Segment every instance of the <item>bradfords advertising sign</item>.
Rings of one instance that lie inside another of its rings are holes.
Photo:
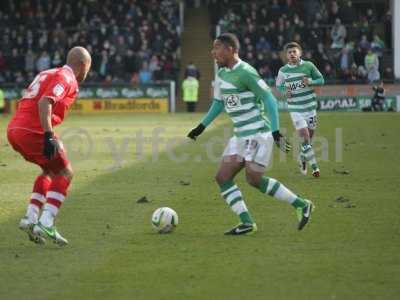
[[[155,112],[168,113],[168,101],[166,101],[166,98],[136,98],[132,99],[124,98],[113,98],[111,99],[96,100],[92,99],[79,99],[71,106],[70,110],[71,112],[94,113],[100,113],[98,112],[107,113],[130,112]]]
[[[317,99],[318,106],[317,110],[322,111],[361,111],[365,108],[371,106],[372,98],[367,96],[346,97],[324,96],[318,96]],[[396,111],[400,111],[400,96],[386,96],[383,107],[385,111],[389,110]],[[279,106],[279,109],[283,111],[287,111],[287,103],[283,98],[278,102]]]

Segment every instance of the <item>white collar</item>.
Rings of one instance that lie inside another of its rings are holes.
[[[73,76],[74,79],[77,80],[75,75],[71,67],[65,64],[62,68],[64,68],[70,71],[70,72]]]
[[[73,74],[73,71],[71,67],[65,64],[65,65],[62,67],[67,69],[70,70]]]
[[[295,65],[292,65],[288,63],[287,66],[290,68],[294,68],[299,66],[303,64],[304,62],[301,58],[299,62],[299,63]]]
[[[231,71],[235,70],[242,62],[243,61],[239,58],[238,57],[238,62],[231,68],[225,67],[226,71],[230,72]]]

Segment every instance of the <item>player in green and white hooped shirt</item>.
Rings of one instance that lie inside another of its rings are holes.
[[[234,135],[229,141],[223,154],[223,158],[215,178],[220,188],[221,195],[230,207],[240,218],[241,223],[224,234],[236,235],[252,233],[256,231],[257,227],[246,206],[242,193],[233,180],[241,170],[245,169],[247,181],[250,185],[258,189],[263,193],[289,203],[295,207],[298,219],[298,229],[301,230],[309,220],[313,205],[311,201],[299,197],[274,178],[264,176],[265,168],[268,164],[272,153],[274,141],[285,152],[290,151],[290,146],[279,132],[279,118],[276,100],[266,83],[262,80],[254,68],[241,60],[238,55],[239,47],[239,41],[234,34],[225,33],[216,38],[213,45],[212,54],[220,68],[214,86],[214,99],[208,112],[199,125],[190,131],[188,137],[195,140],[214,119],[225,109],[233,122],[234,128]],[[262,114],[265,109],[268,114],[269,120]]]
[[[311,143],[312,138],[317,125],[316,112],[317,104],[313,86],[324,84],[324,80],[322,75],[312,62],[302,60],[301,55],[302,51],[301,47],[298,43],[292,42],[285,45],[284,49],[289,63],[280,68],[276,81],[276,85],[279,90],[286,95],[287,99],[288,107],[293,123],[301,139],[301,151],[299,160],[300,170],[303,175],[307,175],[307,161],[312,169],[312,174],[315,178],[320,176],[320,172]]]

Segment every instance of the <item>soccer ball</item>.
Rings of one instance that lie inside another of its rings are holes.
[[[161,207],[154,211],[153,215],[152,216],[151,223],[158,233],[168,233],[173,231],[174,229],[178,224],[178,216],[176,212],[172,209],[168,207]]]

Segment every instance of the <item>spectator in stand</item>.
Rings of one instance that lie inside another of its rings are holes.
[[[19,54],[19,50],[16,48],[14,48],[13,47],[11,56],[9,60],[9,67],[10,71],[14,73],[19,71],[23,69],[24,65],[24,61],[22,56]]]
[[[271,50],[271,45],[266,39],[264,36],[261,36],[259,40],[256,45],[256,50],[259,52],[266,52]]]
[[[379,68],[379,62],[378,58],[376,54],[372,52],[372,49],[369,49],[367,54],[365,57],[365,68],[367,72],[367,78],[370,83],[371,83],[380,79]]]
[[[51,60],[49,55],[48,55],[47,51],[43,51],[38,59],[37,58],[36,64],[36,68],[37,72],[40,72],[50,68]]]
[[[270,8],[269,14],[272,21],[276,22],[280,17],[282,13],[281,10],[281,8],[278,2],[278,0],[273,0],[271,5]]]
[[[335,70],[329,62],[327,62],[324,66],[324,70],[323,75],[324,73],[324,78],[327,79],[332,80],[336,78],[336,74]]]
[[[341,20],[338,18],[337,18],[333,27],[332,26],[331,35],[332,41],[331,48],[334,49],[339,49],[343,48],[345,44],[345,40],[347,33],[346,28],[341,24]]]
[[[321,41],[319,42],[318,42],[316,51],[314,51],[314,53],[313,58],[317,66],[323,66],[330,61],[327,55],[327,52],[324,47],[324,45]]]
[[[247,52],[247,53],[245,57],[245,61],[251,65],[254,66],[256,64],[256,60],[252,51],[251,51]]]
[[[14,82],[18,84],[18,85],[22,85],[25,81],[25,80],[24,76],[23,76],[21,71],[17,71],[16,73],[15,71]]]
[[[378,57],[381,57],[384,49],[385,47],[385,45],[382,39],[376,34],[375,34],[371,43],[371,48],[373,52],[377,54]]]
[[[273,76],[275,76],[277,75],[279,70],[283,63],[283,61],[282,61],[277,53],[278,52],[272,52],[271,57],[271,59],[268,65]]]
[[[350,69],[350,70],[347,82],[350,83],[357,83],[359,80],[359,75],[357,65],[354,63],[353,63]]]
[[[367,11],[366,18],[367,20],[371,27],[371,25],[374,25],[372,24],[376,22],[376,17],[372,9],[370,8],[369,7]]]
[[[98,72],[101,78],[104,79],[108,76],[106,75],[109,74],[109,59],[107,50],[103,50],[101,53],[101,60],[99,66],[99,70]]]
[[[258,52],[257,56],[256,57],[256,61],[254,67],[258,70],[262,68],[267,65],[267,62],[265,58],[263,53],[262,52]]]
[[[354,51],[353,54],[354,60],[354,62],[358,68],[358,66],[363,66],[364,64],[365,53],[362,48],[358,46]]]
[[[341,77],[347,81],[347,80],[349,77],[350,73],[350,69],[354,62],[353,56],[351,51],[347,48],[345,47],[341,49],[341,51],[338,56],[338,64],[340,67],[340,69]]]
[[[133,51],[130,49],[129,48],[126,52],[124,59],[125,63],[124,70],[125,68],[126,75],[127,73],[130,78],[133,74],[138,72],[138,63]]]
[[[339,10],[340,12],[340,16],[343,23],[344,24],[352,24],[354,21],[357,15],[356,9],[353,6],[353,5],[352,1],[346,1],[346,4]]]
[[[102,83],[105,86],[109,86],[113,84],[113,78],[111,74],[107,74]]]
[[[321,5],[321,1],[317,0],[304,0],[304,11],[308,12],[305,14],[306,22],[307,24],[311,24],[315,21],[315,17],[322,9]]]
[[[32,50],[30,49],[29,48],[25,56],[25,71],[29,73],[30,72],[34,72],[35,70],[35,63],[36,57]]]
[[[153,74],[152,79],[156,81],[161,80],[162,76],[161,68],[159,58],[155,55],[153,55],[150,61],[149,68],[150,72]]]
[[[361,50],[365,53],[371,48],[370,42],[368,40],[366,35],[362,35],[360,42],[358,43],[358,47],[362,49]]]
[[[272,52],[281,49],[290,37],[291,41],[295,39],[305,45],[305,55],[309,54],[322,66],[329,64],[327,68],[330,74],[340,75],[347,80],[355,80],[366,75],[364,64],[364,58],[367,51],[371,46],[370,42],[374,43],[374,50],[379,56],[381,47],[379,42],[375,43],[372,35],[375,29],[369,22],[378,22],[385,19],[381,12],[388,11],[383,2],[374,2],[372,7],[358,1],[343,0],[339,1],[328,1],[312,0],[296,1],[288,0],[254,1],[249,4],[237,4],[237,0],[227,0],[219,1],[211,0],[221,14],[219,20],[223,20],[228,15],[223,13],[223,7],[229,7],[230,20],[234,20],[232,30],[238,32],[244,42],[242,48],[243,56],[251,60],[256,60],[258,71],[263,74],[267,72],[257,57],[259,53]],[[359,53],[358,44],[362,35],[367,36],[360,46],[365,52]],[[260,37],[264,37],[270,45],[270,50],[265,51],[266,45]],[[353,55],[356,66],[352,65]],[[341,48],[347,48],[342,53]],[[363,16],[359,14],[365,12]]]
[[[56,50],[53,56],[51,63],[52,67],[58,67],[62,66],[63,62],[63,60],[62,60],[60,52],[57,50]]]
[[[337,3],[337,1],[332,1],[330,7],[328,19],[328,24],[333,24],[337,21],[336,20],[340,18],[339,7]]]
[[[274,80],[274,75],[271,71],[268,65],[265,65],[260,68],[259,69],[259,73],[262,78],[267,82],[271,84],[270,82],[272,81],[272,85]]]
[[[146,61],[144,63],[143,61],[142,67],[139,72],[139,82],[142,84],[147,84],[151,83],[152,79],[152,74],[149,69],[148,64]]]
[[[113,78],[113,82],[122,83],[126,81],[127,80],[125,70],[125,62],[123,61],[123,57],[120,55],[118,54],[114,56],[110,65],[109,71]]]
[[[371,36],[371,24],[370,24],[365,16],[363,16],[361,22],[361,24],[357,27],[359,27],[358,30],[359,31],[358,35],[361,36],[365,35],[367,37],[367,41]]]
[[[392,13],[390,9],[389,9],[385,15],[384,18],[384,28],[385,36],[384,34],[385,43],[388,48],[392,48]]]
[[[1,59],[0,55],[0,76],[10,82],[17,77],[16,70],[11,70],[13,65],[12,49],[16,48],[22,61],[22,74],[18,78],[25,77],[32,72],[32,58],[36,58],[39,62],[39,70],[45,65],[54,66],[59,65],[59,57],[63,58],[66,54],[59,50],[79,44],[92,47],[93,65],[93,71],[89,75],[86,81],[104,80],[110,71],[111,63],[117,54],[124,60],[128,49],[140,54],[141,60],[149,63],[154,54],[158,56],[171,53],[174,76],[176,76],[179,58],[179,34],[177,30],[179,23],[179,16],[178,1],[173,0],[145,1],[117,1],[107,0],[95,2],[102,5],[93,5],[93,1],[89,0],[71,1],[44,1],[26,0],[22,1],[3,1],[0,16],[0,49],[4,49],[4,65],[8,66],[8,70],[2,70]],[[117,77],[131,78],[133,72],[124,66],[123,70],[124,74]],[[157,73],[162,81],[167,73],[162,71]],[[45,60],[41,57],[44,50],[49,54]],[[107,58],[101,53],[104,49],[107,53]],[[20,12],[25,12],[29,6],[29,13],[24,14]]]
[[[162,58],[163,63],[163,67],[164,77],[170,79],[174,79],[174,74],[177,67],[174,63],[176,61],[173,57],[173,55],[163,55]]]

